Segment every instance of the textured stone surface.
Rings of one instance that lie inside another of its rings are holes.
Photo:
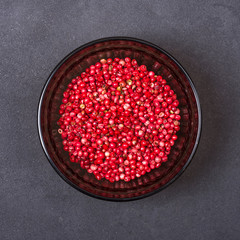
[[[4,0],[0,6],[0,32],[1,46],[0,73],[1,77],[0,100],[0,157],[1,161],[0,172],[0,239],[79,239],[84,240],[117,239],[160,239],[165,240],[182,239],[189,240],[196,239],[203,240],[207,239],[236,240],[240,238],[240,191],[239,187],[240,177],[240,147],[239,129],[240,111],[240,26],[240,2],[236,0],[186,1],[173,0],[165,1],[93,1],[18,1]],[[40,145],[37,133],[37,105],[42,88],[49,74],[58,62],[68,53],[84,43],[98,38],[117,35],[132,36],[150,41],[162,47],[178,59],[187,70],[195,83],[201,101],[203,116],[203,129],[200,144],[194,159],[184,174],[173,184],[163,191],[150,197],[138,201],[121,203],[103,201],[88,197],[69,186],[57,175],[48,162]]]

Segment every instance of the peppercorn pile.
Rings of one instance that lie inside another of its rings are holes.
[[[80,164],[81,168],[86,169],[89,173],[93,173],[98,180],[104,178],[112,182],[121,180],[128,181],[141,176],[150,171],[161,166],[162,162],[166,162],[171,149],[177,138],[176,132],[180,130],[180,111],[178,107],[179,102],[175,93],[161,76],[157,75],[152,71],[148,71],[145,65],[138,65],[137,60],[126,57],[125,59],[102,59],[94,65],[92,65],[69,83],[67,88],[63,95],[62,103],[59,112],[61,116],[58,122],[59,128],[58,132],[61,134],[64,150],[69,152],[70,160],[72,162]]]

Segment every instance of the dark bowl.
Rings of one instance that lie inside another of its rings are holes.
[[[186,168],[190,162],[196,150],[199,141],[201,126],[201,113],[199,99],[194,86],[189,76],[180,64],[168,53],[154,44],[142,40],[125,37],[112,37],[110,38],[100,39],[86,44],[78,48],[68,55],[58,64],[49,77],[42,92],[38,109],[38,127],[41,143],[49,161],[58,174],[69,184],[82,192],[95,197],[107,200],[133,200],[148,196],[161,190],[174,181]],[[181,128],[178,134],[178,138],[171,150],[168,161],[162,164],[161,167],[129,182],[122,181],[111,183],[104,179],[100,180],[96,180],[93,174],[89,174],[86,170],[81,169],[79,164],[70,162],[68,153],[64,151],[60,134],[58,134],[58,127],[57,122],[60,116],[58,112],[61,102],[63,93],[72,79],[77,76],[88,67],[103,58],[111,58],[118,57],[122,58],[126,57],[135,58],[139,64],[145,64],[151,70],[158,74],[163,76],[171,87],[177,94],[180,103],[181,117]]]

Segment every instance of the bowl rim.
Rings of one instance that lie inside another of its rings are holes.
[[[140,39],[132,37],[120,36],[113,37],[109,37],[97,39],[93,41],[88,42],[75,49],[63,58],[56,66],[50,74],[45,83],[41,93],[38,105],[37,116],[37,120],[38,134],[40,141],[42,147],[47,158],[51,165],[61,178],[70,185],[79,191],[89,196],[94,197],[98,199],[117,202],[137,200],[150,196],[164,189],[174,182],[178,178],[179,178],[189,165],[192,159],[196,152],[199,143],[202,127],[202,115],[201,111],[200,102],[195,86],[189,75],[180,63],[170,54],[166,51],[160,47],[150,42]],[[172,60],[180,69],[186,77],[190,85],[194,95],[196,102],[198,114],[198,128],[196,140],[194,146],[190,155],[187,161],[178,173],[168,182],[162,186],[148,193],[133,197],[127,198],[116,198],[106,197],[94,194],[87,191],[81,188],[68,179],[58,168],[53,161],[50,156],[47,150],[46,146],[44,142],[43,137],[41,126],[41,109],[44,96],[49,83],[54,75],[62,65],[62,64],[76,53],[81,50],[92,45],[103,42],[109,41],[113,41],[115,40],[124,40],[136,42],[152,47],[158,50],[164,54]]]

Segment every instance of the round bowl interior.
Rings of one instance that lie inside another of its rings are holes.
[[[196,149],[199,138],[201,125],[200,106],[196,91],[188,75],[177,61],[162,49],[150,43],[140,40],[129,38],[108,38],[94,41],[79,48],[74,51],[61,61],[51,74],[43,90],[40,100],[38,112],[38,124],[40,139],[45,152],[51,164],[61,177],[74,187],[83,192],[92,196],[109,200],[128,200],[137,199],[151,194],[162,189],[168,185],[182,173],[189,163]],[[141,177],[127,182],[121,181],[112,183],[104,179],[100,180],[96,180],[93,174],[89,174],[86,170],[81,169],[80,164],[70,162],[68,153],[63,150],[62,140],[58,130],[57,122],[60,116],[58,112],[61,102],[63,93],[73,78],[79,75],[88,67],[103,58],[113,58],[116,57],[122,58],[127,57],[136,59],[138,63],[147,65],[148,69],[162,76],[176,93],[180,102],[181,128],[178,134],[178,138],[170,153],[168,161],[162,164],[160,168],[155,169]]]

